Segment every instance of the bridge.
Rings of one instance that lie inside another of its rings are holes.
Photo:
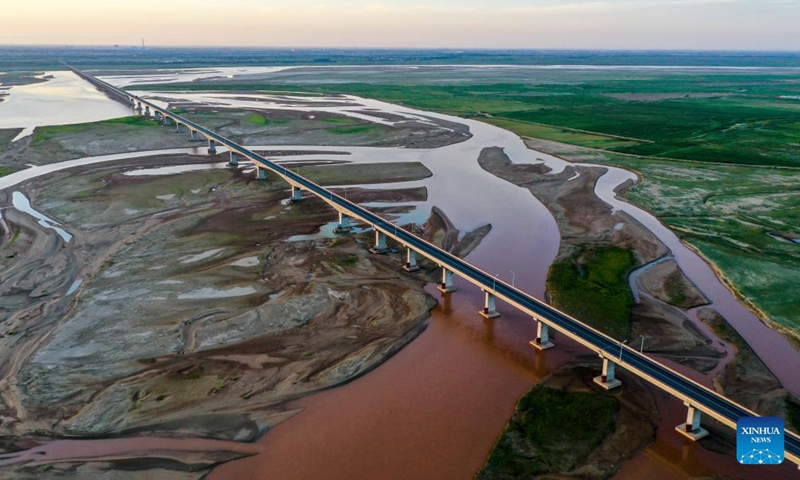
[[[553,329],[596,353],[602,360],[602,372],[593,380],[604,389],[613,389],[622,385],[615,373],[615,367],[621,367],[682,400],[687,408],[686,421],[676,427],[676,431],[692,440],[697,440],[709,434],[701,425],[701,415],[705,414],[734,429],[738,420],[743,417],[758,416],[758,414],[704,386],[526,293],[354,203],[198,124],[153,103],[122,90],[72,67],[68,67],[75,73],[112,97],[148,116],[152,116],[168,125],[174,123],[178,132],[184,129],[197,141],[202,135],[208,142],[209,153],[215,153],[217,145],[227,148],[230,154],[230,166],[238,165],[239,156],[250,160],[257,166],[257,178],[264,179],[267,172],[272,172],[288,183],[291,188],[291,201],[300,201],[304,190],[329,204],[340,215],[336,232],[351,231],[351,220],[357,220],[371,227],[375,233],[375,244],[370,250],[374,253],[388,253],[387,239],[391,238],[406,250],[405,270],[417,271],[417,255],[422,255],[442,268],[442,281],[438,288],[446,294],[456,291],[452,279],[457,276],[481,289],[485,297],[485,306],[479,313],[488,319],[500,316],[495,305],[499,299],[529,315],[537,325],[537,337],[530,343],[537,349],[542,350],[554,347],[549,337],[549,329]],[[800,466],[800,436],[786,430],[784,458]]]

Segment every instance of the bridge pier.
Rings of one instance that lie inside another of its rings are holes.
[[[457,291],[453,284],[453,272],[442,266],[442,282],[437,288],[440,292],[445,293],[451,293]]]
[[[686,422],[675,427],[675,430],[690,440],[696,441],[708,435],[708,431],[700,426],[701,412],[690,404],[686,402],[684,403],[688,408],[687,417]]]
[[[238,157],[236,153],[232,151],[230,153],[230,159],[228,165],[228,166],[233,167],[238,167]]]
[[[496,303],[495,296],[492,292],[484,291],[485,295],[485,305],[483,309],[479,311],[480,315],[487,319],[495,318],[500,316],[500,314],[496,309]]]
[[[334,228],[333,232],[337,234],[341,234],[348,233],[352,230],[353,227],[350,223],[350,218],[346,215],[339,211],[339,221],[336,227]]]
[[[193,142],[197,142],[202,141],[199,137],[198,132],[195,130],[191,130],[191,141]]]
[[[383,254],[388,253],[389,249],[387,245],[387,237],[385,233],[375,230],[375,245],[369,251],[375,254]]]
[[[176,122],[176,133],[181,133],[183,129],[183,124]]]
[[[164,126],[170,126],[172,122],[171,118],[167,116],[162,114]]]
[[[153,115],[156,121],[162,121],[162,117],[163,118],[161,113],[155,110]]]
[[[409,247],[407,250],[407,260],[404,266],[404,269],[409,272],[414,272],[420,269],[417,263],[417,252]]]
[[[142,103],[140,102],[139,101],[136,107],[136,109],[141,115],[142,109]]]
[[[144,116],[147,118],[149,118],[151,115],[150,108],[149,106],[145,106]]]
[[[554,347],[554,344],[550,341],[549,336],[549,326],[539,319],[533,317],[537,322],[537,335],[535,339],[529,343],[535,348],[539,350],[545,350]]]
[[[209,139],[208,142],[208,153],[211,154],[216,154],[216,144],[215,140],[211,139]]]
[[[292,185],[291,188],[291,192],[290,203],[294,203],[298,202],[302,200],[301,190],[299,186]]]
[[[260,166],[257,166],[256,174],[256,178],[259,180],[266,180],[266,172],[267,172],[265,168]]]
[[[602,375],[594,378],[594,382],[607,390],[610,390],[621,386],[621,381],[615,378],[615,363],[606,358],[601,355],[603,359],[603,364]]]

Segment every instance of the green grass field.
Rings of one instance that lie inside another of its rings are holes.
[[[326,132],[337,135],[353,135],[365,133],[376,132],[381,130],[380,126],[373,124],[367,125],[358,125],[350,127],[338,127],[330,128],[326,129]]]
[[[251,123],[259,125],[267,125],[269,124],[269,120],[265,117],[261,115],[257,114],[250,114],[245,117],[245,121]]]
[[[526,479],[549,473],[564,474],[580,465],[594,448],[600,445],[604,438],[614,431],[616,413],[620,407],[616,399],[587,392],[572,392],[542,387],[535,387],[519,400],[516,410],[488,458],[485,466],[476,478],[480,480],[499,479]]]
[[[634,267],[635,262],[632,251],[615,247],[604,247],[582,252],[574,257],[554,263],[550,269],[547,285],[553,305],[611,336],[620,340],[629,338],[633,301],[626,277]]]
[[[37,145],[54,138],[62,134],[72,132],[79,132],[93,128],[98,125],[119,125],[146,126],[156,126],[160,123],[155,120],[148,120],[141,116],[132,116],[107,120],[91,123],[37,127],[34,134],[33,145]]]
[[[411,75],[393,78],[398,84],[351,83],[288,85],[264,84],[225,84],[224,89],[303,91],[324,94],[343,93],[357,95],[439,112],[468,117],[476,116],[520,134],[631,154],[714,162],[760,165],[800,166],[800,101],[790,97],[800,96],[800,84],[791,72],[775,70],[752,73],[685,72],[677,73],[633,70],[624,72],[604,71],[592,73],[566,71],[531,74],[530,82],[522,83],[519,76],[512,77],[513,83],[502,83],[504,74],[498,73],[496,83],[469,83],[469,79],[461,79],[459,84],[445,84],[429,79],[432,84],[417,84]],[[158,85],[162,89],[209,89],[209,84]]]
[[[529,122],[490,117],[482,120],[501,128],[513,131],[522,136],[532,137],[601,149],[610,149],[640,144],[639,142],[601,134],[585,132],[567,128],[551,126]]]

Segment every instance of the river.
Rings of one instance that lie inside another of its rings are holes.
[[[534,323],[520,313],[498,304],[503,317],[487,322],[475,314],[484,300],[478,291],[457,280],[461,289],[434,311],[428,329],[401,352],[369,374],[349,384],[296,401],[290,407],[304,410],[259,439],[259,455],[219,467],[210,478],[307,478],[313,476],[324,478],[466,478],[478,470],[520,395],[552,369],[575,354],[587,351],[556,335],[556,349],[536,354],[526,343],[535,336]],[[514,163],[545,163],[557,174],[569,164],[561,159],[528,149],[515,134],[487,124],[354,97],[288,100],[284,97],[221,95],[190,93],[165,94],[187,100],[213,101],[235,107],[328,111],[389,124],[395,123],[368,115],[376,111],[424,121],[433,118],[469,125],[473,138],[461,143],[436,149],[403,149],[356,147],[285,146],[251,147],[256,149],[348,151],[348,162],[420,161],[434,173],[420,183],[428,188],[428,200],[414,205],[416,218],[424,218],[434,204],[444,210],[457,228],[465,232],[490,222],[494,229],[467,260],[494,274],[543,299],[547,272],[558,250],[560,238],[554,218],[533,195],[486,172],[476,162],[484,147],[501,146]],[[800,355],[785,339],[762,324],[717,278],[711,267],[651,215],[615,197],[615,188],[636,176],[619,168],[610,168],[595,185],[595,193],[614,208],[626,212],[653,232],[670,250],[685,273],[752,346],[788,389],[800,394],[800,380],[791,366],[800,364]],[[0,179],[0,188],[6,188],[62,168],[168,153],[202,154],[202,149],[176,149],[85,158],[29,169]],[[662,454],[640,457],[620,474],[625,478],[636,478],[630,470],[660,472],[661,457],[672,455],[680,440],[660,437],[648,451]],[[693,458],[682,465],[683,472],[712,471],[724,460],[696,445],[685,445]],[[75,115],[64,123],[82,122],[93,106],[86,102],[68,110]],[[679,402],[666,398],[667,410],[679,412]],[[129,76],[117,83],[138,82]],[[680,414],[666,421],[677,425]],[[302,160],[316,159],[312,154]]]

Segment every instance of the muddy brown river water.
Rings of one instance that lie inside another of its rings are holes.
[[[557,348],[537,354],[527,344],[536,334],[531,319],[499,303],[502,317],[487,322],[476,314],[483,301],[481,293],[465,283],[456,282],[461,288],[434,311],[428,329],[404,349],[375,370],[349,384],[295,401],[285,408],[302,410],[261,437],[255,445],[258,455],[219,466],[208,478],[469,478],[477,472],[513,410],[517,398],[550,371],[573,356],[590,352],[555,334]],[[486,124],[347,96],[342,106],[286,106],[286,102],[262,98],[259,102],[204,94],[173,94],[182,99],[220,102],[230,107],[295,109],[333,112],[363,118],[367,108],[415,119],[435,118],[468,125],[473,137],[463,143],[428,150],[334,147],[352,154],[346,160],[358,162],[391,161],[421,161],[434,175],[420,182],[428,191],[428,200],[415,205],[416,217],[426,217],[433,205],[443,208],[458,230],[467,231],[490,222],[493,230],[467,259],[473,263],[543,299],[547,271],[559,248],[560,235],[551,213],[525,189],[514,186],[482,170],[476,162],[482,148],[501,145],[514,163],[544,163],[558,173],[568,165],[563,160],[528,149],[516,135]],[[635,175],[613,167],[598,181],[594,192],[613,207],[626,212],[653,232],[672,252],[683,271],[747,341],[788,390],[800,395],[800,354],[787,340],[768,328],[721,283],[710,266],[651,215],[616,198],[614,190]],[[660,399],[663,419],[656,443],[622,468],[617,478],[675,478],[716,473],[741,475],[733,456],[715,454],[674,434],[672,427],[683,419],[683,406],[665,395]],[[0,179],[2,189],[33,177],[71,166],[156,154],[154,151],[82,159],[32,169]],[[324,150],[318,146],[295,145],[261,147],[272,149]],[[792,468],[775,470],[775,478],[791,478]],[[127,444],[134,450],[146,446],[137,439]],[[90,450],[103,440],[81,444],[80,448]],[[710,376],[693,374],[701,383],[710,384]],[[361,112],[353,112],[353,102],[362,105]]]

